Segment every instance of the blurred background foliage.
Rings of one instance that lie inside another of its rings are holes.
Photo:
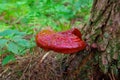
[[[63,29],[61,29],[61,24],[65,25],[66,24],[70,25],[71,20],[76,19],[81,19],[81,22],[86,22],[88,20],[90,12],[90,9],[92,5],[92,0],[1,0],[0,3],[0,28],[3,28],[0,30],[3,30],[7,28],[17,29],[23,31],[30,32],[30,30],[28,29],[31,29],[36,27],[39,28],[47,26],[53,27],[52,28],[59,31]]]
[[[12,60],[15,60],[15,55],[18,54],[20,55],[26,53],[26,51],[27,51],[35,46],[34,38],[36,33],[37,32],[43,28],[47,27],[51,27],[53,29],[57,31],[61,31],[69,29],[73,26],[78,26],[88,21],[89,20],[91,5],[92,7],[92,0],[0,0],[0,56],[4,57],[3,58],[3,65],[7,63]],[[29,38],[26,38],[27,37]],[[6,55],[3,55],[4,54]]]

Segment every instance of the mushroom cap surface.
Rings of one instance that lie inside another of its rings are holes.
[[[76,28],[66,31],[62,32],[55,32],[51,30],[44,30],[39,32],[36,36],[36,41],[37,45],[45,50],[51,50],[61,53],[70,54],[75,53],[82,50],[86,47],[86,43],[81,39],[81,32]]]

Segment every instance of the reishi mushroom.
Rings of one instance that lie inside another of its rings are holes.
[[[56,32],[52,30],[49,29],[40,31],[36,36],[36,42],[37,46],[41,47],[42,48],[47,51],[52,50],[56,52],[67,54],[72,54],[82,50],[85,49],[86,45],[85,41],[83,41],[81,36],[82,36],[80,31],[76,28],[73,28],[73,29],[66,31],[60,32]]]

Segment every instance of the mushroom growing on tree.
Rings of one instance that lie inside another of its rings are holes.
[[[50,29],[43,30],[39,32],[36,36],[36,42],[37,46],[41,47],[42,48],[46,51],[48,51],[45,55],[44,53],[44,56],[40,59],[40,63],[42,63],[44,60],[49,54],[50,49],[51,50],[59,53],[68,54],[73,54],[78,52],[84,49],[85,49],[86,45],[85,41],[82,40],[82,35],[80,31],[76,28],[73,28],[73,29],[61,32],[56,32]]]
[[[39,32],[36,36],[36,44],[40,47],[47,51],[52,50],[56,52],[67,54],[72,54],[82,50],[86,47],[86,43],[83,41],[81,36],[82,36],[80,31],[76,28],[74,28],[72,29],[67,31],[61,32],[56,32],[52,30],[48,29],[49,30],[43,30]]]

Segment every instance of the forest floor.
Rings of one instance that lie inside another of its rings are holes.
[[[52,79],[57,80],[61,80],[59,79],[63,76],[61,71],[63,70],[60,68],[61,62],[59,62],[58,63],[58,59],[59,57],[59,61],[61,61],[60,58],[61,60],[63,56],[61,56],[57,54],[56,53],[51,51],[47,52],[44,51],[39,49],[40,48],[34,48],[34,54],[29,54],[29,53],[25,55],[20,57],[21,56],[16,56],[16,60],[17,58],[16,62],[12,62],[8,64],[3,67],[3,65],[2,67],[0,62],[0,80],[54,80]]]

